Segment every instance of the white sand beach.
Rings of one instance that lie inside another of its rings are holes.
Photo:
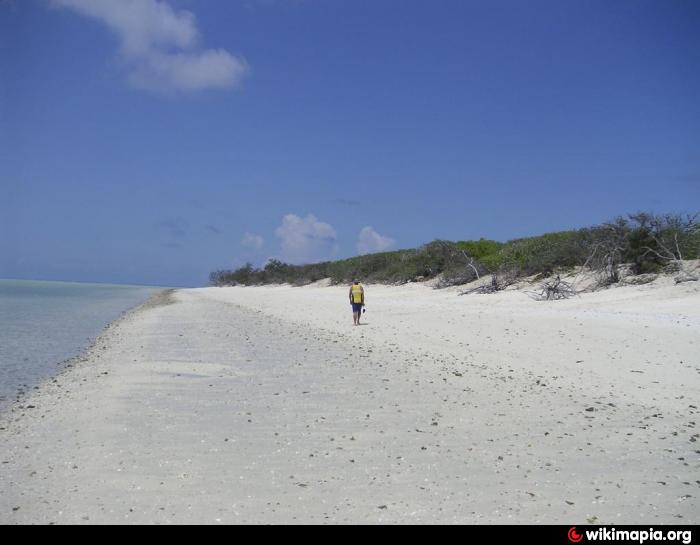
[[[341,523],[696,524],[700,522],[700,446],[697,422],[700,399],[700,283],[662,279],[651,284],[613,288],[561,301],[540,302],[515,289],[492,295],[459,295],[459,289],[432,290],[428,285],[366,286],[367,310],[361,327],[353,327],[346,286],[187,288],[153,301],[110,326],[85,356],[0,417],[0,523]]]

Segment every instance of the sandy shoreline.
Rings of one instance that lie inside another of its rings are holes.
[[[458,297],[456,290],[435,291],[420,285],[397,287],[368,286],[365,326],[353,328],[345,287],[207,288],[175,291],[167,301],[153,301],[110,326],[83,359],[0,418],[0,523],[427,523],[698,524],[700,460],[696,422],[700,392],[700,288],[694,283],[615,288],[566,301],[535,302],[518,292]]]

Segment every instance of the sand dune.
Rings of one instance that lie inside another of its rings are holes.
[[[700,522],[697,413],[700,400],[700,285],[662,282],[640,286],[615,288],[564,301],[538,302],[517,291],[459,297],[457,289],[435,290],[420,284],[399,287],[367,286],[365,325],[353,328],[346,286],[211,288],[175,291],[170,300],[147,306],[112,325],[83,359],[4,415],[0,425],[0,523],[325,523],[543,523],[684,524]]]

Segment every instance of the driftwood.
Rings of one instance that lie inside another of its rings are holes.
[[[466,252],[462,249],[461,252],[464,257],[467,261],[467,265],[473,270],[476,276],[477,280],[479,280],[480,276],[477,268],[474,264],[474,258],[470,256],[468,256]]]
[[[676,283],[699,280],[698,275],[687,270],[681,250],[681,245],[678,240],[679,234],[684,237],[696,237],[700,232],[700,224],[698,220],[700,213],[683,217],[678,216],[674,217],[668,215],[664,217],[652,216],[644,216],[643,220],[649,224],[649,233],[657,248],[648,246],[644,247],[645,252],[643,256],[651,254],[664,263],[669,267],[673,267],[680,274],[675,278]],[[667,237],[673,232],[673,241]]]
[[[670,248],[659,240],[656,236],[651,236],[659,247],[659,251],[651,248],[647,247],[644,255],[651,253],[669,265],[675,267],[679,274],[675,279],[676,284],[689,281],[698,281],[699,277],[686,269],[680,248],[677,234],[674,234],[674,241],[675,249]]]
[[[596,288],[606,287],[620,281],[620,274],[619,269],[622,258],[623,248],[613,240],[607,242],[594,245],[591,253],[573,282],[574,286],[577,282],[580,274],[584,273],[585,270],[590,270],[595,274],[596,280]],[[614,229],[614,226],[609,228]]]
[[[558,274],[554,279],[543,283],[541,293],[532,293],[530,294],[532,298],[539,301],[567,299],[578,294],[573,284],[563,281]]]
[[[462,292],[458,295],[481,294],[491,294],[505,289],[517,281],[517,277],[514,273],[509,274],[491,274],[491,281],[487,284],[482,285]]]

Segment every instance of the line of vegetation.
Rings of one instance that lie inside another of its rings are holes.
[[[493,291],[498,290],[522,277],[539,275],[543,278],[581,266],[599,272],[601,284],[611,284],[620,281],[620,267],[625,264],[631,274],[657,273],[670,267],[682,268],[683,260],[700,259],[700,229],[697,219],[699,215],[657,214],[642,212],[621,217],[597,226],[501,242],[486,239],[459,241],[435,240],[418,248],[371,254],[341,260],[294,266],[272,258],[263,268],[255,268],[249,263],[236,270],[220,270],[210,273],[210,283],[215,286],[281,284],[303,285],[327,278],[334,284],[347,283],[357,278],[367,283],[400,284],[439,278],[438,287],[466,284],[486,275],[491,275]],[[687,280],[698,279],[688,274]]]

